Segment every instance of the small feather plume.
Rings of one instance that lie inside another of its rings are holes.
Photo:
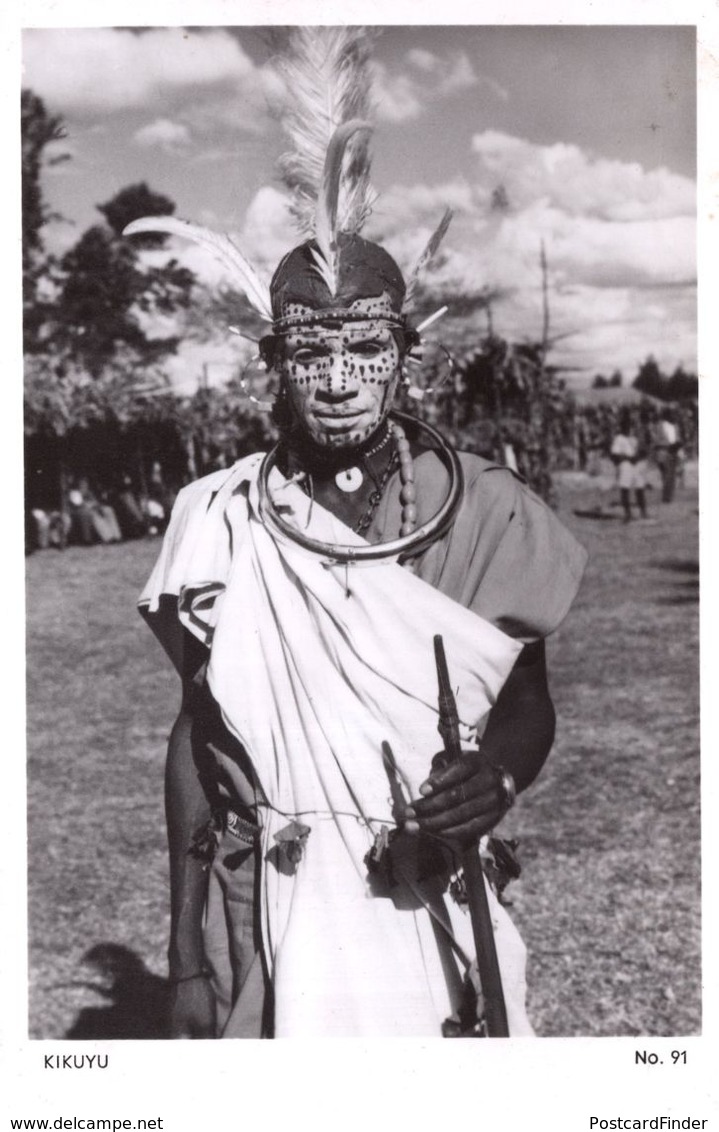
[[[227,235],[221,235],[171,216],[149,216],[132,221],[124,230],[123,235],[130,235],[148,232],[161,232],[179,236],[197,243],[213,252],[217,259],[231,270],[239,286],[251,304],[266,321],[272,322],[272,309],[269,285],[261,279],[256,270],[242,252]]]
[[[282,124],[292,146],[278,161],[282,181],[293,195],[292,213],[299,230],[308,235],[315,235],[316,209],[326,177],[326,157],[337,128],[358,120],[367,121],[372,117],[370,52],[373,35],[366,28],[297,27],[292,29],[287,47],[275,64],[286,85],[286,98],[281,113]],[[369,131],[354,130],[343,146],[340,172],[337,176],[336,231],[359,232],[370,212],[375,198],[370,183]]]
[[[420,276],[436,253],[446,233],[453,215],[452,209],[447,209],[444,214],[437,228],[432,235],[409,277],[403,306],[405,310],[411,305],[419,280]]]

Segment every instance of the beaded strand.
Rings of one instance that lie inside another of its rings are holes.
[[[400,500],[402,505],[401,518],[400,536],[405,537],[411,534],[415,529],[417,520],[416,491],[414,480],[414,468],[410,445],[402,428],[396,421],[392,420],[390,425],[394,438],[399,460],[399,468],[401,485]]]

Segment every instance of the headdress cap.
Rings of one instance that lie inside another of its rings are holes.
[[[386,296],[389,300],[391,311],[398,317],[401,313],[406,289],[402,273],[393,258],[381,247],[355,234],[341,233],[338,238],[338,283],[335,294],[331,294],[325,280],[317,270],[316,262],[317,244],[315,240],[310,240],[295,248],[284,257],[275,272],[270,285],[273,318],[278,319],[288,315],[290,304],[299,303],[314,310],[350,307],[355,300]]]

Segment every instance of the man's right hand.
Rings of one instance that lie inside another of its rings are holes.
[[[169,1037],[175,1039],[211,1039],[216,1037],[216,1018],[215,997],[209,978],[197,977],[174,985],[171,989],[169,1008]]]

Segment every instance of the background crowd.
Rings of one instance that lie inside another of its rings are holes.
[[[176,494],[183,485],[203,474],[229,465],[248,452],[269,447],[274,437],[269,419],[253,411],[239,385],[232,382],[223,389],[200,390],[193,398],[179,398],[170,393],[145,404],[144,414],[122,426],[111,418],[72,428],[62,438],[44,430],[29,431],[26,439],[27,551],[112,542],[160,534],[165,528]],[[543,498],[555,502],[557,482],[568,472],[599,488],[595,515],[613,514],[612,506],[619,502],[630,517],[632,502],[646,515],[644,504],[632,494],[656,486],[663,502],[672,502],[686,463],[697,455],[697,407],[694,399],[668,404],[643,394],[582,405],[580,398],[554,387],[551,373],[546,379],[552,395],[540,408],[531,400],[506,406],[498,415],[485,405],[487,388],[468,405],[467,389],[472,379],[472,366],[458,365],[451,397],[447,391],[410,407],[437,424],[454,444],[517,470]],[[627,437],[628,447],[616,438]]]

